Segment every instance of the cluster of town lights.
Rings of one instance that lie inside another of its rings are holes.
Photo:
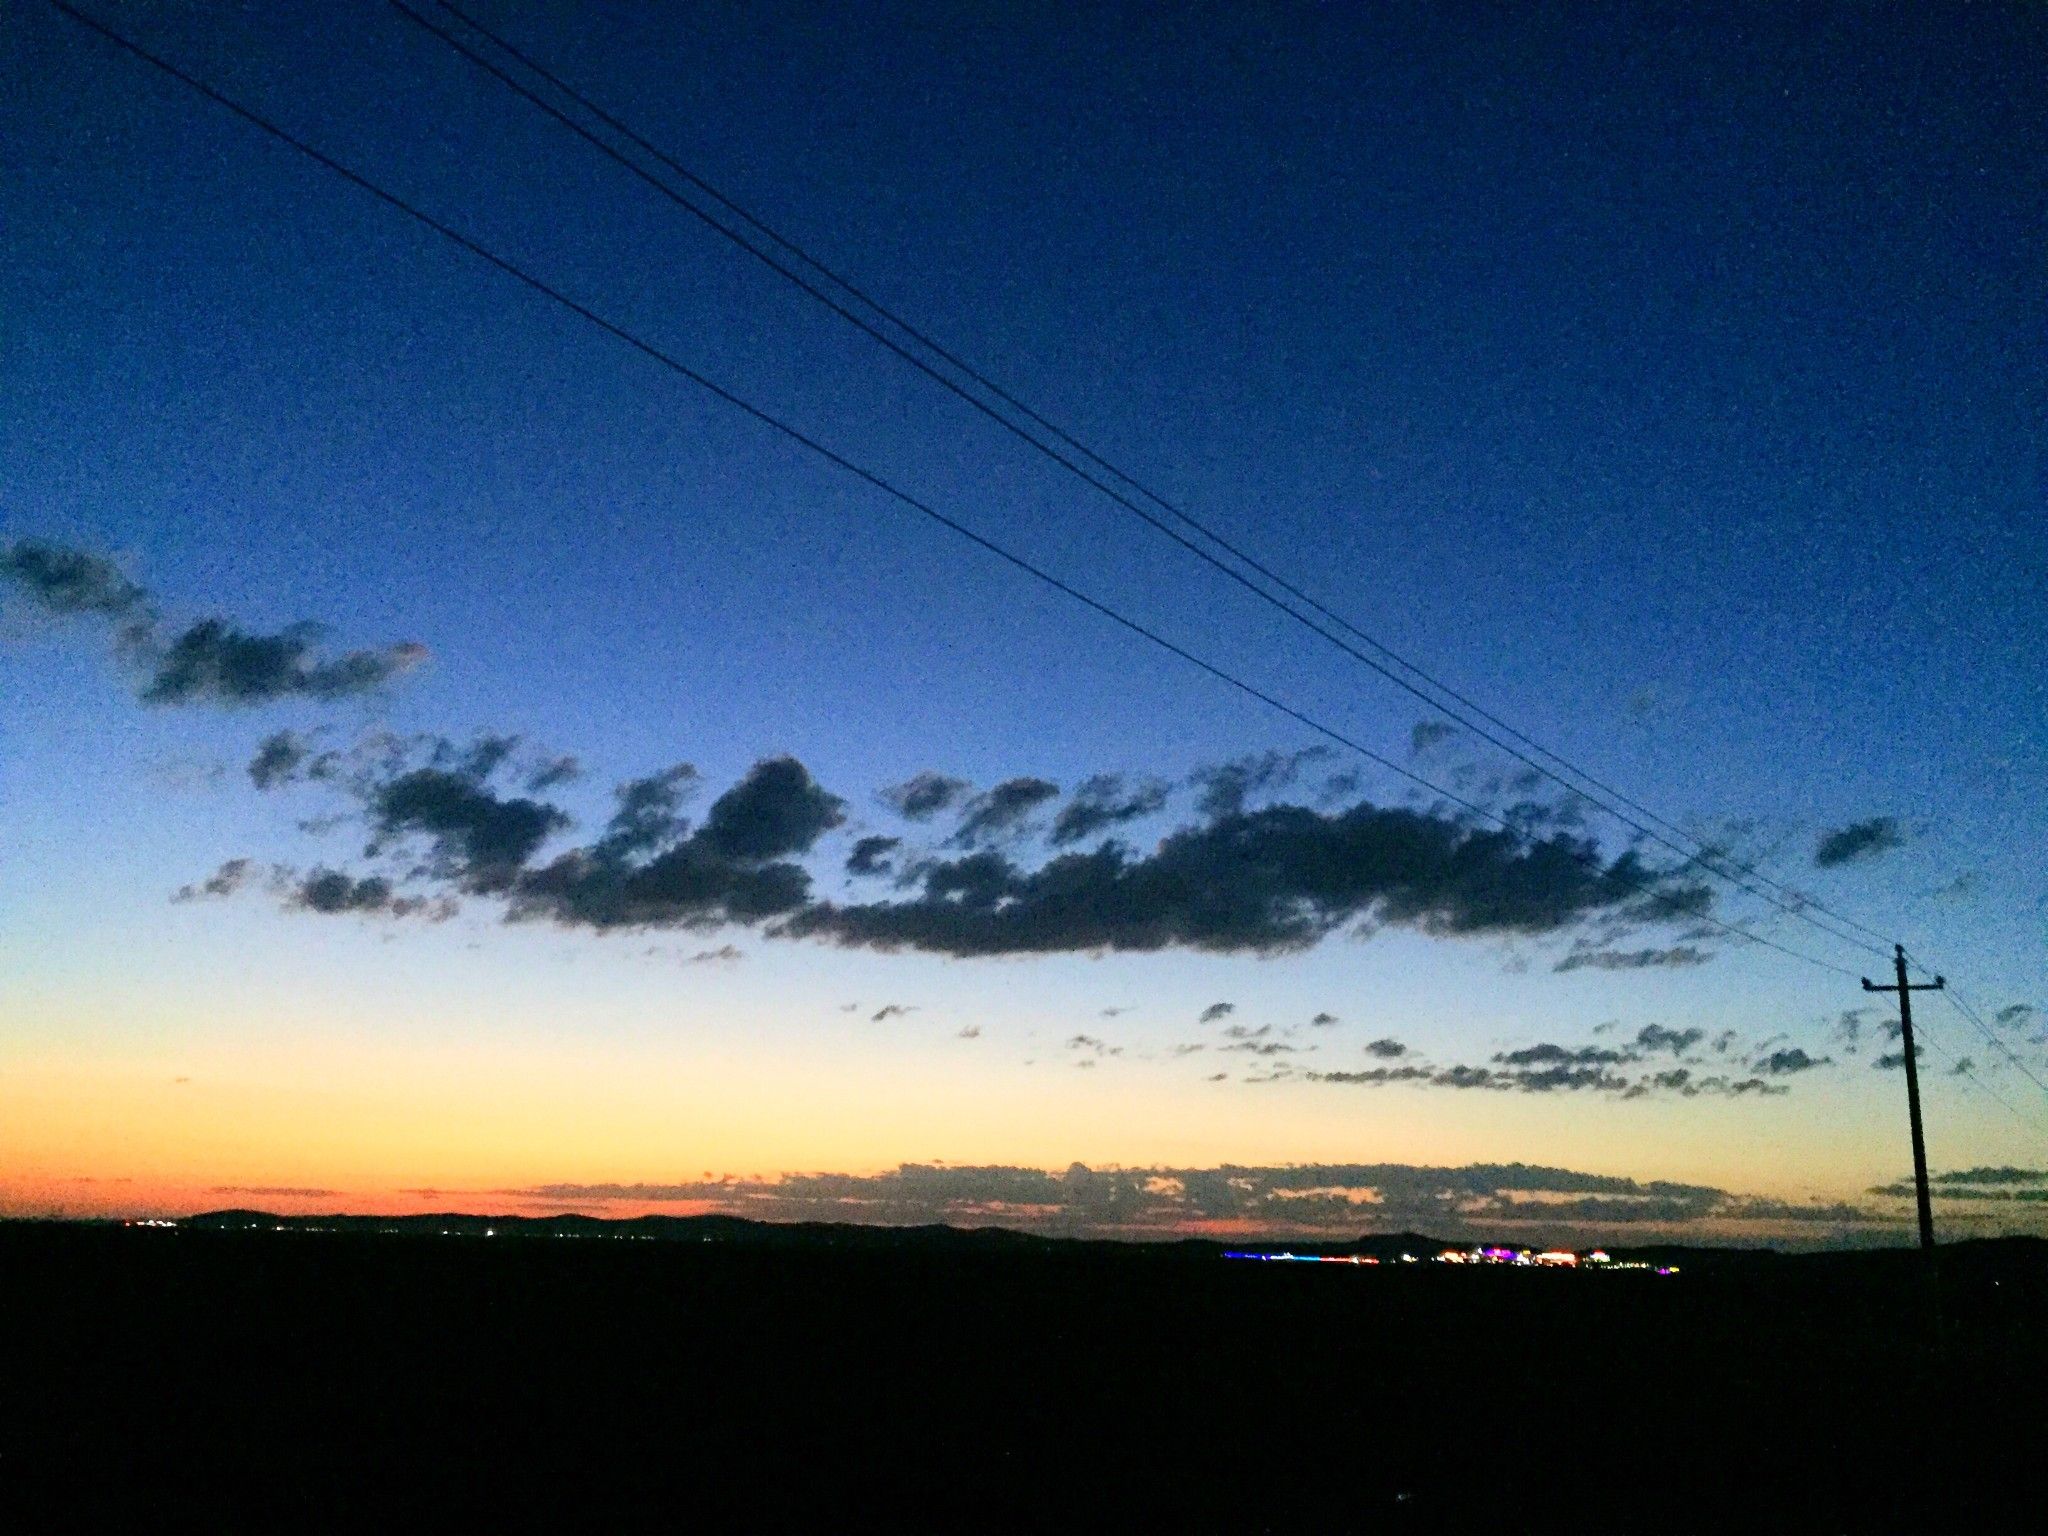
[[[1471,1249],[1446,1249],[1433,1257],[1431,1262],[1466,1265],[1505,1265],[1550,1268],[1583,1268],[1618,1271],[1651,1270],[1660,1275],[1678,1274],[1678,1266],[1655,1265],[1641,1261],[1615,1261],[1605,1251],[1594,1249],[1582,1256],[1574,1251],[1476,1246]],[[1226,1251],[1225,1259],[1359,1265],[1378,1265],[1384,1261],[1374,1256],[1299,1254],[1287,1251]],[[1383,1262],[1410,1264],[1422,1262],[1415,1254],[1403,1253],[1397,1259]]]

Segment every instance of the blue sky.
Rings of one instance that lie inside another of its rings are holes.
[[[479,11],[695,168],[1085,438],[1394,646],[1667,816],[1708,831],[1744,821],[1744,854],[1930,956],[1987,1010],[2043,1001],[2043,418],[2039,22],[2021,11],[1643,10],[1624,28],[1565,18],[1276,7],[1203,14],[889,6],[858,29],[805,6],[585,12],[528,4]],[[876,792],[930,769],[973,781],[1163,776],[1314,738],[850,482],[41,8],[4,39],[11,214],[0,235],[10,345],[0,351],[0,528],[110,559],[182,622],[217,613],[257,632],[317,619],[340,650],[418,641],[432,660],[361,698],[240,708],[145,708],[93,627],[10,605],[1,714],[11,1046],[70,1084],[51,1124],[89,1114],[92,1069],[194,1049],[359,1038],[375,1052],[701,1048],[763,1095],[732,1153],[755,1169],[972,1157],[1033,1163],[1332,1159],[1361,1115],[1376,1160],[1508,1159],[1789,1190],[1784,1165],[1710,1149],[1730,1109],[1573,1102],[1426,1108],[1427,1089],[1195,1099],[1135,1085],[1218,999],[1276,1026],[1335,1011],[1325,1061],[1385,1031],[1452,1061],[1656,1021],[1827,1047],[1823,1021],[1863,1000],[1841,979],[1753,950],[1697,967],[1550,975],[1558,947],[1389,932],[1288,954],[946,959],[732,935],[743,961],[682,965],[727,939],[505,928],[485,901],[438,927],[283,912],[255,891],[215,904],[167,900],[229,858],[350,865],[349,831],[308,837],[318,787],[257,795],[242,766],[271,731],[512,732],[589,770],[561,799],[586,836],[605,820],[611,784],[691,761],[712,799],[760,758],[792,753],[871,830],[900,832]],[[227,14],[143,5],[120,13],[130,33],[1058,575],[1402,762],[1421,709],[1035,458],[378,6]],[[830,1090],[824,1064],[896,1083],[905,1102],[1001,1103],[999,1136],[928,1127],[776,1152],[778,1071]],[[1740,1133],[1794,1148],[1807,1094],[1840,1104],[1813,1193],[1897,1175],[1896,1077],[1835,1065]],[[1933,1040],[1970,1053],[2027,1120],[1944,1086],[1968,1161],[2039,1162],[2041,1099],[1949,1013]],[[1903,847],[1835,870],[1811,867],[1820,835],[1876,816],[1896,819]],[[1026,1093],[1071,1036],[1113,1025],[1126,1054]],[[180,1175],[263,1184],[261,1138]],[[1875,963],[1782,921],[1763,930],[1853,968]],[[850,1000],[918,1006],[889,1030],[837,1018]],[[1111,1074],[1160,1109],[1118,1132]],[[713,1135],[645,1154],[725,1167]],[[1358,794],[1400,804],[1405,786],[1366,764]],[[55,1145],[26,1148],[48,1183],[75,1176]],[[954,1083],[962,1027],[991,1059]],[[1486,760],[1452,742],[1428,772]]]

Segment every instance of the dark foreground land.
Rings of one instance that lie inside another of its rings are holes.
[[[2040,1530],[2048,1350],[2048,1244],[1971,1244],[1947,1253],[1948,1355],[1926,1348],[1911,1255],[1758,1259],[1656,1276],[1227,1263],[1195,1249],[1130,1252],[958,1240],[777,1244],[176,1231],[0,1225],[0,1525],[12,1530],[286,1529],[372,1520],[391,1528],[1086,1530],[1121,1524],[1144,1530],[1959,1530],[1987,1518]]]

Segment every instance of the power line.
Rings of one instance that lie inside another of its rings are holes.
[[[1436,795],[1519,836],[1509,819],[1442,787],[1189,650],[958,521],[731,390],[375,182],[64,0],[50,0],[53,8],[472,255],[821,458],[986,551],[1216,679]],[[1685,916],[1833,973],[1853,977],[1853,972],[1706,913],[1687,912]],[[1565,840],[1557,846],[1602,878],[1654,899],[1665,895]]]
[[[1975,1008],[1951,985],[1937,977],[1954,1007],[2004,1056],[2007,1061],[2048,1096],[2048,1085],[2026,1065],[2024,1061],[1981,1017]],[[1929,975],[1935,974],[1927,965],[1909,956],[1904,956],[1907,968]]]
[[[1950,985],[1945,989],[1952,1004],[2005,1058],[2015,1068],[2048,1095],[2048,1084],[2025,1064],[2023,1059],[1984,1021],[1975,1008],[1954,986]],[[1909,955],[1906,960],[1909,969],[1928,975],[1936,974],[1929,966]]]
[[[1983,1021],[1975,1009],[1951,987],[1947,991],[1953,1006],[1979,1030],[2005,1057],[2015,1067],[2047,1096],[2048,1085],[2028,1067],[2019,1055]]]
[[[1840,941],[1881,954],[1892,942],[1886,935],[1742,861],[1709,847],[1704,840],[1539,743],[1486,707],[1407,659],[1050,419],[652,142],[536,59],[449,0],[434,0],[447,13],[664,167],[1050,436],[1378,654],[1592,788],[1695,846],[1680,846],[1529,757],[1326,630],[1132,503],[1125,495],[1032,434],[764,250],[402,0],[390,0],[401,14],[894,354],[1158,531],[1390,681],[1585,801],[1698,866]],[[1952,990],[1951,1001],[2023,1073],[2047,1094],[2048,1088]],[[2017,1116],[2013,1107],[1958,1060],[1958,1072]],[[1816,919],[1815,910],[1877,942],[1866,942]],[[1783,901],[1745,882],[1745,875],[1784,895]],[[1378,754],[1365,753],[1375,761],[1394,767]]]
[[[1952,1057],[1927,1035],[1924,1024],[1921,1042],[1934,1052],[1936,1056],[1952,1066],[1952,1075],[1961,1077],[1965,1082],[1997,1103],[2029,1130],[2040,1131],[2038,1127],[1988,1083],[1977,1075],[1967,1057],[1958,1056]]]
[[[1920,1042],[1953,1067],[1951,1075],[1960,1076],[1967,1084],[1999,1104],[2024,1127],[2038,1134],[2043,1128],[2033,1122],[1976,1072],[1969,1058],[1959,1055],[1952,1057],[1932,1039],[1925,1019],[1920,1022]],[[1990,1030],[1952,987],[1944,983],[1938,990],[1945,991],[1952,1003],[2020,1068],[2032,1079],[2032,1074]],[[1926,969],[1906,957],[1908,968]],[[2041,1080],[2034,1078],[2038,1086]]]
[[[1152,528],[1343,652],[1576,797],[1714,876],[1848,945],[1883,954],[1890,942],[1886,937],[1720,851],[1550,750],[1385,645],[1055,423],[743,207],[516,46],[447,0],[436,0],[445,11],[602,123],[1081,457],[1128,485],[1146,500],[1386,659],[1377,661],[1151,513],[1091,470],[1044,441],[847,306],[405,2],[390,0],[402,15],[892,353]],[[1599,792],[1591,792],[1470,719],[1394,670],[1400,667]],[[1603,793],[1685,840],[1684,845],[1598,796]],[[1860,939],[1812,916],[1816,910],[1871,937]],[[1784,893],[1783,898],[1746,882],[1745,875]]]

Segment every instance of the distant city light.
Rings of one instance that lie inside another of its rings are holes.
[[[1680,1273],[1677,1265],[1656,1265],[1643,1261],[1615,1261],[1604,1250],[1592,1250],[1582,1256],[1574,1250],[1553,1249],[1539,1251],[1482,1245],[1467,1249],[1448,1248],[1434,1256],[1433,1262],[1459,1265],[1482,1264],[1552,1268],[1653,1271],[1660,1276]],[[1227,1259],[1278,1262],[1342,1264],[1377,1264],[1382,1261],[1371,1256],[1299,1254],[1287,1251],[1228,1250],[1222,1256]],[[1404,1253],[1399,1256],[1403,1263],[1418,1263],[1415,1255]]]

